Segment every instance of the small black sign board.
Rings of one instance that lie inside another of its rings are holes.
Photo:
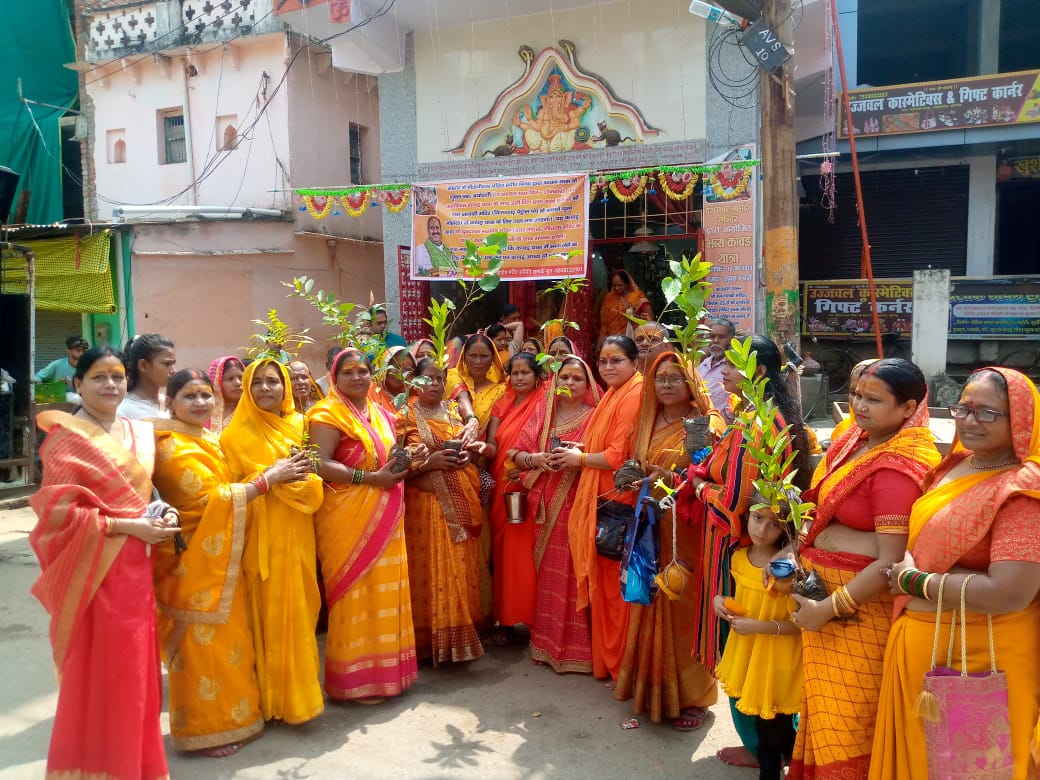
[[[761,19],[748,27],[741,39],[741,45],[750,52],[763,68],[769,71],[775,71],[786,61],[791,57],[791,53],[780,41],[778,35]]]

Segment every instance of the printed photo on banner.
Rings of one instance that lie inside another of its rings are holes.
[[[508,244],[501,256],[504,261],[498,275],[505,280],[534,280],[584,276],[586,272],[585,250],[588,240],[588,174],[557,175],[487,179],[417,184],[412,189],[413,205],[411,279],[455,278],[469,240],[480,246],[486,236],[500,232],[508,234]]]

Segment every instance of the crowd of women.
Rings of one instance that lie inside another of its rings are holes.
[[[206,370],[175,368],[174,344],[156,335],[136,338],[123,354],[107,346],[87,350],[76,367],[77,412],[42,413],[44,483],[31,500],[40,520],[30,539],[44,570],[33,591],[48,610],[60,691],[47,768],[53,775],[160,778],[168,774],[160,726],[160,655],[168,671],[170,728],[175,749],[230,756],[274,718],[293,725],[316,718],[329,700],[377,704],[411,687],[425,658],[435,666],[478,659],[488,646],[527,641],[532,662],[558,672],[591,672],[637,712],[685,731],[701,728],[722,687],[742,744],[719,751],[722,761],[759,768],[764,777],[854,778],[929,777],[925,729],[914,708],[931,664],[937,599],[941,604],[939,647],[951,642],[949,610],[964,604],[968,671],[989,670],[992,653],[1008,677],[1010,728],[1005,741],[1015,777],[1035,777],[1040,703],[1040,533],[1040,395],[1026,376],[1002,367],[973,373],[953,408],[958,440],[941,460],[928,429],[927,383],[912,362],[888,358],[861,368],[851,400],[852,417],[812,474],[807,433],[773,341],[752,336],[758,374],[778,412],[769,425],[788,434],[794,480],[818,506],[810,526],[793,539],[785,505],[772,506],[756,493],[761,426],[726,424],[688,357],[666,350],[651,360],[626,335],[606,335],[588,363],[565,337],[554,338],[539,361],[540,343],[525,344],[507,360],[491,337],[477,333],[463,340],[456,363],[444,371],[429,341],[387,350],[375,367],[368,353],[350,348],[331,353],[325,393],[274,358],[219,358]],[[637,505],[657,548],[657,582],[648,599],[625,600],[626,565],[596,542],[606,515],[636,516]],[[787,596],[768,575],[773,561],[792,555],[824,583],[827,599]],[[739,370],[728,361],[720,372],[737,420],[743,420]],[[697,418],[708,436],[691,453],[687,423]],[[628,311],[642,306],[637,290],[613,290]],[[322,661],[315,631],[327,604],[327,634]],[[638,472],[624,481],[615,476],[634,460]]]

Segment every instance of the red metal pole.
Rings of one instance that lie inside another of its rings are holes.
[[[878,358],[884,357],[870,249],[855,138],[855,129],[852,122],[850,101],[848,96],[849,88],[847,81],[836,4],[837,0],[829,0],[836,52],[842,85],[842,100],[849,141],[862,242],[862,270],[867,279]]]

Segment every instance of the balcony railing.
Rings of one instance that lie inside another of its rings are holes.
[[[86,58],[88,62],[98,62],[178,48],[228,41],[246,35],[254,35],[280,31],[284,27],[273,15],[272,0],[143,0],[139,2],[106,2],[102,0],[88,6],[83,15],[84,27],[87,35]]]

